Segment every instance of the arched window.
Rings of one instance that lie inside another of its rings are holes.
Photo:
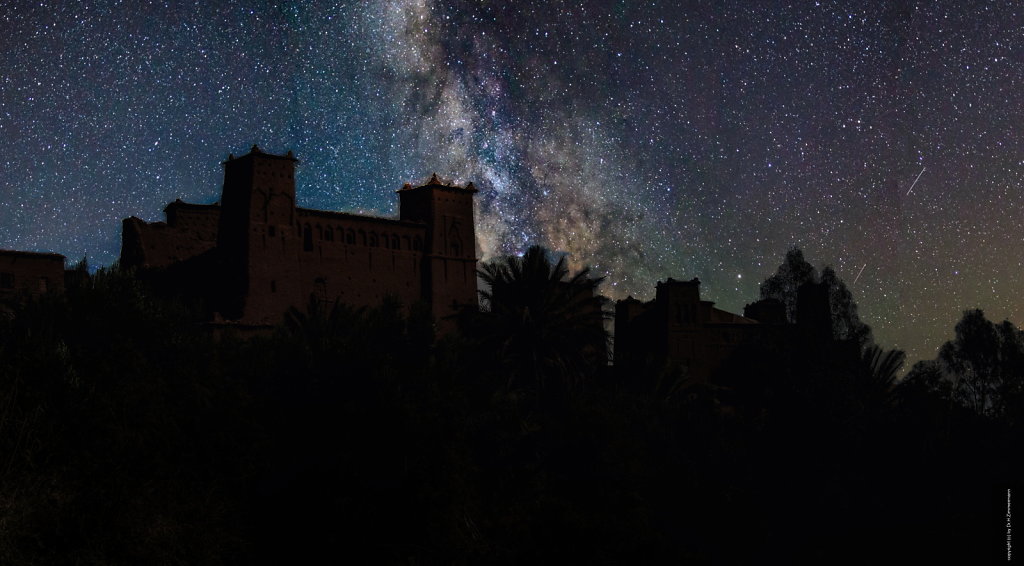
[[[398,235],[392,235],[391,240],[392,238],[391,245],[392,249],[400,249],[401,247],[401,243],[400,239]]]
[[[457,239],[452,239],[449,246],[451,255],[457,257],[462,255],[462,247],[461,242]]]
[[[312,251],[313,249],[312,229],[310,225],[306,224],[303,231],[303,245],[304,251]]]
[[[334,234],[333,227],[329,226],[327,226],[325,231],[324,232],[324,239],[327,241],[333,241],[334,239]]]
[[[323,240],[324,238],[324,234],[323,229],[318,223],[316,226],[317,236],[318,241],[319,240]]]
[[[347,229],[345,239],[346,244],[354,245],[356,240],[355,237],[355,233],[353,229]]]
[[[367,239],[366,234],[364,230],[360,229],[358,231],[360,243],[361,245],[366,246],[367,244]]]
[[[387,234],[383,233],[380,234],[380,239],[382,247],[387,248],[391,247],[390,246],[390,242]]]
[[[373,232],[369,232],[369,246],[373,247],[377,247],[379,244],[378,237],[377,233]]]
[[[409,236],[405,234],[402,238],[404,242],[403,248],[407,250],[411,250],[411,241]]]
[[[413,241],[413,250],[416,251],[420,251],[422,248],[422,242],[420,237],[416,236]]]

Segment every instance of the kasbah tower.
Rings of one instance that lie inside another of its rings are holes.
[[[165,208],[166,222],[147,223],[133,217],[123,221],[121,262],[123,266],[143,269],[197,291],[207,301],[215,320],[253,327],[278,323],[290,306],[304,310],[311,296],[328,305],[336,301],[357,307],[378,305],[389,295],[407,307],[420,302],[427,302],[440,330],[451,326],[450,316],[458,306],[477,306],[475,227],[473,201],[476,190],[471,183],[464,187],[443,183],[434,176],[424,186],[406,185],[399,191],[399,217],[395,219],[296,207],[295,173],[297,160],[292,154],[272,155],[254,146],[248,154],[224,161],[224,183],[221,204],[197,205],[176,201]]]

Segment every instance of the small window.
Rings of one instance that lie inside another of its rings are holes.
[[[392,235],[391,240],[391,248],[394,249],[400,249],[401,245],[400,239],[398,235]]]
[[[322,303],[326,303],[327,299],[327,295],[326,278],[319,277],[314,280],[314,287],[316,296],[318,300]]]
[[[0,274],[0,289],[14,289],[14,274],[5,272]]]
[[[414,238],[413,243],[413,250],[416,251],[420,251],[422,248],[422,243],[421,238],[418,236]]]
[[[346,244],[354,245],[356,241],[354,229],[347,229],[345,239]]]
[[[375,232],[370,232],[369,235],[369,246],[373,247],[377,247],[379,244],[378,240],[378,236]]]
[[[327,241],[333,241],[334,239],[334,232],[332,227],[330,226],[329,226],[325,229],[324,234],[324,239]]]

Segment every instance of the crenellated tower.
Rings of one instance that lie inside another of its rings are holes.
[[[443,183],[434,174],[425,185],[414,187],[408,184],[398,191],[400,199],[400,220],[425,223],[426,228],[424,268],[422,273],[424,299],[431,303],[433,315],[441,327],[445,326],[444,318],[453,313],[456,305],[477,305],[476,267],[477,263],[473,198],[477,190],[471,182],[464,187]]]
[[[217,244],[222,267],[220,299],[217,306],[225,318],[257,320],[264,318],[272,319],[279,315],[280,296],[301,299],[299,289],[289,289],[289,278],[280,277],[283,268],[294,263],[301,238],[296,218],[294,173],[297,161],[290,151],[284,156],[264,153],[255,144],[249,153],[240,157],[229,156],[224,163],[224,181]]]

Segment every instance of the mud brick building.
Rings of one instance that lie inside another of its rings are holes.
[[[856,359],[860,351],[856,341],[836,339],[833,332],[828,285],[821,283],[806,282],[798,289],[795,321],[787,321],[785,305],[776,299],[763,299],[745,306],[743,316],[715,308],[712,301],[700,300],[700,280],[680,281],[670,278],[665,282],[658,282],[654,299],[645,303],[631,297],[616,302],[614,363],[623,370],[652,365],[665,365],[685,368],[688,378],[696,382],[709,382],[730,358],[747,346],[755,346],[781,351],[795,348],[803,353],[804,358]]]
[[[407,184],[399,191],[399,218],[388,218],[301,208],[296,205],[295,156],[266,154],[254,146],[248,154],[225,160],[223,194],[219,205],[196,205],[177,200],[165,208],[166,222],[148,223],[134,217],[123,220],[121,265],[165,274],[205,298],[216,319],[256,325],[277,323],[289,307],[304,308],[312,295],[325,302],[339,302],[355,306],[377,306],[389,295],[407,306],[423,301],[442,325],[456,305],[477,305],[476,252],[473,200],[476,190],[471,182],[465,188],[440,182],[436,176],[418,188]]]
[[[644,303],[631,297],[617,302],[615,316],[615,366],[627,368],[652,362],[656,364],[671,363],[686,368],[690,378],[705,383],[739,345],[764,331],[765,327],[756,320],[715,308],[713,301],[700,300],[700,281],[696,278],[689,281],[678,281],[670,278],[665,282],[658,282],[654,299]]]
[[[60,293],[64,290],[65,264],[65,256],[54,253],[41,253],[22,251],[0,250],[0,302],[25,297],[36,297],[49,293]]]

